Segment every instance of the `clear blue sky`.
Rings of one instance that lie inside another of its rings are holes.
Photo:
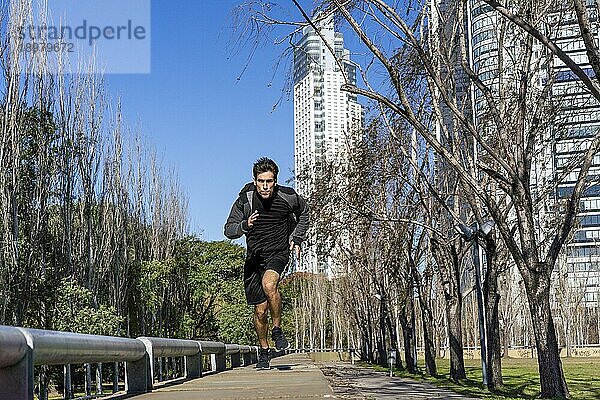
[[[293,162],[293,125],[292,100],[284,98],[275,111],[271,108],[280,98],[286,71],[279,71],[271,85],[273,69],[282,49],[271,46],[262,46],[239,81],[238,76],[242,73],[247,53],[232,56],[229,46],[231,38],[231,9],[243,0],[189,0],[173,2],[153,0],[151,28],[151,74],[110,74],[106,76],[109,94],[122,97],[123,111],[130,124],[140,121],[146,138],[155,145],[165,164],[175,165],[189,198],[190,223],[193,233],[203,232],[201,237],[206,240],[223,240],[222,228],[232,203],[243,184],[251,180],[251,165],[258,157],[268,155],[280,165],[280,183],[292,176]]]

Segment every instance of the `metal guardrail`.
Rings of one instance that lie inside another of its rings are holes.
[[[104,363],[122,361],[127,361],[131,362],[139,360],[145,355],[145,346],[139,340],[119,337],[93,335],[65,332],[33,329],[17,328],[24,336],[28,344],[33,350],[33,365],[55,365],[89,363]]]
[[[23,335],[19,329],[12,327],[1,327],[0,332],[0,368],[3,368],[11,366],[17,363],[24,358],[27,352],[28,348],[26,341],[22,340],[24,339]]]
[[[226,370],[226,357],[230,358],[232,368],[257,363],[257,347],[209,341],[200,341],[146,337],[141,337],[136,339],[23,328],[0,325],[0,400],[34,400],[34,365],[59,365],[121,362],[125,362],[125,390],[127,394],[145,393],[152,390],[154,386],[156,360],[162,357],[184,357],[184,378],[189,379],[202,377],[202,355],[211,355],[211,370],[216,371]]]

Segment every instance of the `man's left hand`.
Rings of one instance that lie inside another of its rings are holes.
[[[290,244],[290,251],[294,250],[295,252],[296,259],[299,259],[300,254],[301,250],[301,246],[294,243],[294,241],[291,241]]]

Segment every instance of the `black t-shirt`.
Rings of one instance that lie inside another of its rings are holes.
[[[283,253],[287,254],[289,250],[289,218],[292,211],[288,203],[277,195],[277,186],[272,197],[266,200],[261,198],[256,191],[254,191],[252,203],[252,214],[255,210],[259,212],[259,216],[246,236],[249,256],[265,261],[274,256]]]

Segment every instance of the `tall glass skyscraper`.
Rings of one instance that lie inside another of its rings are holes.
[[[320,34],[309,26],[305,27],[294,53],[294,141],[295,171],[297,177],[308,176],[318,172],[323,163],[344,163],[346,146],[353,141],[362,125],[362,107],[357,101],[356,95],[340,90],[343,83],[356,84],[356,65],[351,62],[349,51],[344,48],[343,34],[335,32],[333,21],[329,19],[319,24]],[[315,249],[309,249],[299,269],[314,272],[332,274],[332,267],[327,259],[316,255]],[[302,194],[310,197],[310,180],[298,179],[295,188]]]
[[[554,57],[549,67],[548,78],[554,80],[552,95],[560,108],[560,119],[553,133],[553,164],[556,178],[559,183],[556,193],[556,200],[559,201],[570,196],[579,173],[575,158],[588,148],[592,138],[600,133],[600,104],[584,87],[578,77],[563,64],[558,58]],[[571,289],[581,292],[582,301],[589,306],[598,307],[600,284],[600,183],[596,182],[587,187],[581,199],[578,225],[570,242],[567,246],[565,254],[566,268],[559,272],[566,273]],[[549,33],[559,47],[564,51],[590,76],[594,75],[587,56],[575,13],[568,10],[558,10],[550,16]],[[588,175],[591,182],[600,178],[600,155],[596,155]],[[592,21],[598,21],[595,2],[588,2],[588,9]],[[593,35],[597,38],[600,32],[596,31]],[[598,23],[593,24],[598,30]]]
[[[532,66],[540,91],[546,85],[551,85],[551,97],[556,117],[551,125],[542,132],[543,137],[534,150],[535,154],[531,182],[537,197],[533,201],[538,203],[541,223],[540,238],[544,236],[544,224],[552,224],[551,214],[561,210],[563,200],[571,195],[579,170],[576,160],[587,149],[592,138],[600,132],[600,105],[586,89],[581,82],[561,61],[538,43],[534,49]],[[501,27],[506,21],[486,3],[480,0],[469,0],[465,24],[469,64],[479,78],[496,95],[501,85],[506,85],[510,76],[518,73],[511,63],[523,56],[517,53],[521,46],[511,44],[514,39],[510,32],[522,33],[518,28],[513,27],[517,31]],[[593,183],[584,193],[580,203],[580,210],[574,234],[565,247],[556,272],[566,278],[571,289],[579,292],[583,302],[594,307],[598,305],[600,286],[600,183]],[[586,53],[575,13],[565,9],[556,9],[549,15],[545,25],[545,33],[583,69],[589,76],[593,75]],[[483,94],[472,85],[468,91],[472,108],[472,118],[478,129],[486,131],[487,107]],[[433,24],[439,23],[435,15],[447,15],[456,4],[447,0],[431,0],[432,14]],[[592,181],[600,177],[600,155],[596,155],[588,177]],[[597,21],[595,3],[588,1],[591,21]],[[499,54],[503,57],[499,71]],[[547,187],[556,188],[548,192]],[[597,38],[600,32],[593,32]]]

